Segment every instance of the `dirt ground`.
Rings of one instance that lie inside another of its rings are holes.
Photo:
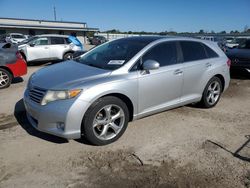
[[[110,145],[99,147],[89,145],[83,140],[66,140],[45,134],[34,130],[27,121],[21,98],[29,75],[40,67],[29,67],[29,74],[20,83],[12,85],[10,88],[0,91],[0,187],[6,188],[11,187],[42,187],[66,187],[70,188],[91,187],[172,187],[215,187],[250,188],[250,79],[232,79],[229,89],[223,95],[217,106],[211,109],[202,109],[190,106],[183,107],[161,113],[130,123],[127,130],[120,140]]]

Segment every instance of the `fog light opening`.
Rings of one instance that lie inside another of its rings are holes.
[[[63,130],[64,132],[65,124],[62,122],[58,122],[57,125],[57,129]]]

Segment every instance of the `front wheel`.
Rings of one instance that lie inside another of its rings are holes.
[[[7,70],[0,68],[0,89],[6,88],[9,87],[12,81],[12,76]]]
[[[210,108],[215,106],[218,102],[220,98],[222,91],[222,85],[221,80],[217,77],[212,77],[214,78],[210,79],[205,88],[203,92],[202,98],[200,102],[201,106],[205,108]]]
[[[100,99],[95,102],[91,106],[87,111],[84,117],[82,127],[82,132],[84,136],[91,144],[96,145],[104,145],[109,144],[115,141],[121,137],[125,131],[127,127],[129,119],[129,112],[127,106],[123,101],[116,97],[111,96],[107,96]]]

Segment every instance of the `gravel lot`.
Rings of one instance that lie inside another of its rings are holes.
[[[10,88],[0,91],[0,187],[75,187],[175,187],[215,187],[250,188],[250,79],[232,79],[229,89],[225,92],[217,106],[212,109],[203,109],[187,106],[164,112],[130,123],[127,130],[120,140],[108,146],[97,147],[88,145],[84,140],[66,140],[38,132],[32,128],[26,119],[22,99],[24,88],[31,73],[45,65],[29,67],[29,74],[22,79],[18,79]]]

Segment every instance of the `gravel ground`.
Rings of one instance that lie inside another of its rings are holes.
[[[120,140],[110,145],[99,147],[89,145],[83,140],[66,140],[45,134],[34,130],[27,121],[21,98],[28,78],[30,74],[45,65],[29,67],[29,74],[6,90],[0,90],[0,186],[5,188],[12,187],[75,187],[154,187],[215,187],[250,188],[250,79],[232,79],[229,89],[223,95],[217,106],[211,109],[202,109],[190,106],[186,106],[158,114],[130,123],[127,130]]]

